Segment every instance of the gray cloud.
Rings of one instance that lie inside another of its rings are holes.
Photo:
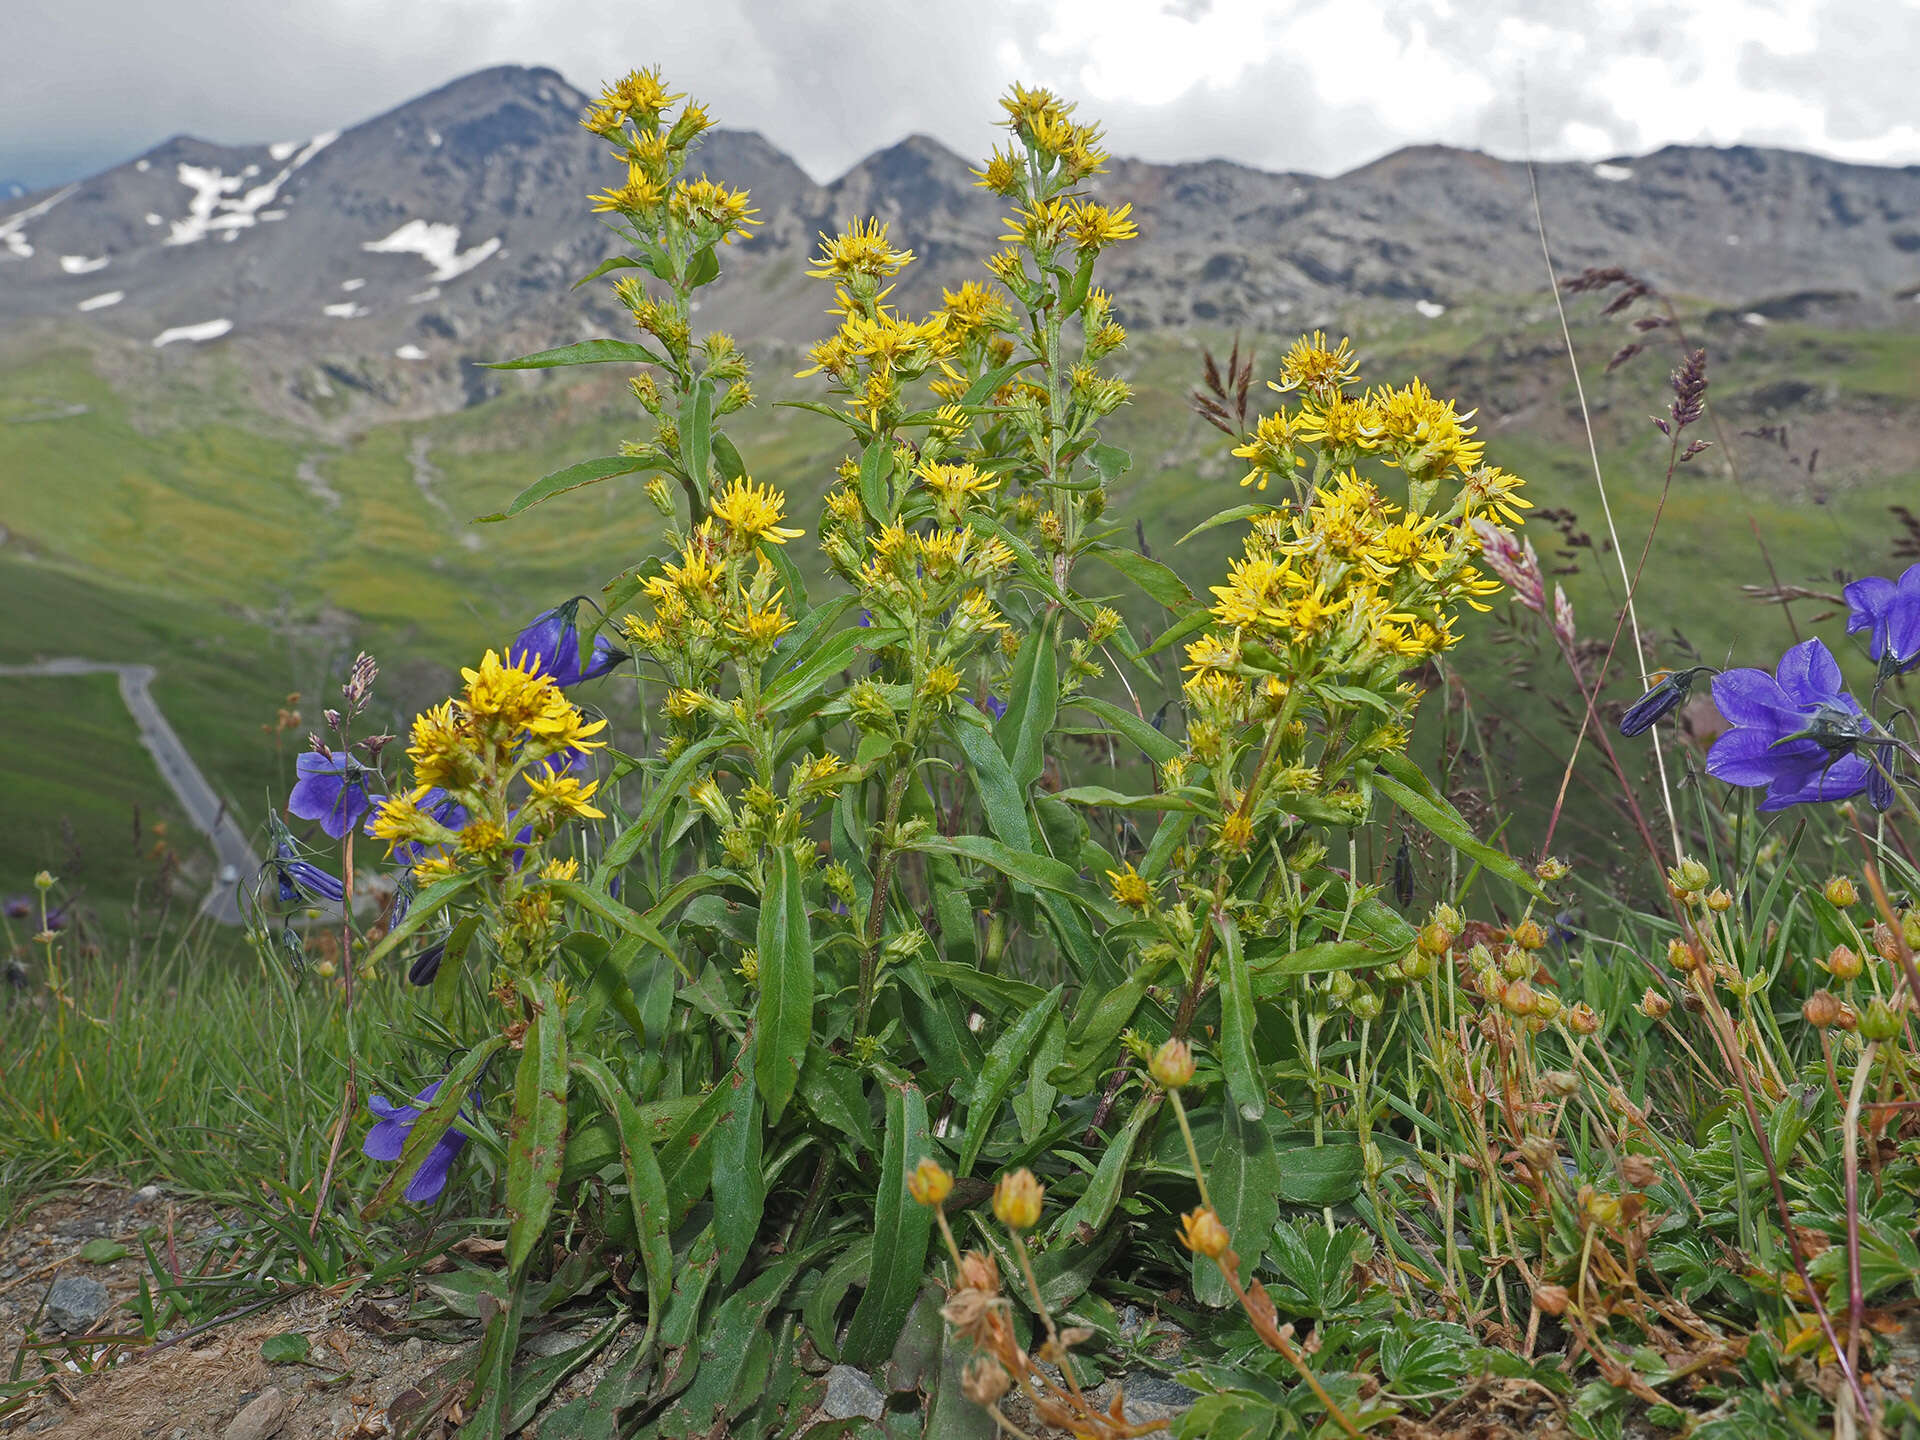
[[[132,154],[181,130],[224,142],[291,138],[358,121],[477,67],[505,62],[553,65],[583,89],[632,64],[658,63],[732,125],[761,130],[823,179],[909,132],[925,132],[970,155],[992,143],[996,96],[1014,79],[1054,86],[1104,121],[1116,152],[1163,160],[1222,156],[1267,168],[1339,172],[1406,143],[1441,142],[1549,157],[1627,152],[1670,142],[1750,140],[1836,151],[1859,159],[1920,160],[1920,109],[1902,59],[1920,52],[1920,4],[1865,0],[1635,0],[1575,6],[1543,0],[914,0],[407,0],[267,0],[239,7],[225,0],[13,0],[8,27],[8,83],[0,89],[0,177],[51,184]]]

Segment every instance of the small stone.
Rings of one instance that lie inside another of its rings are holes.
[[[275,1387],[263,1391],[242,1409],[224,1431],[223,1440],[263,1440],[277,1431],[285,1419],[287,1403],[281,1391]]]
[[[857,1368],[845,1364],[833,1366],[827,1373],[827,1390],[823,1406],[824,1413],[831,1419],[842,1420],[858,1416],[877,1421],[885,1414],[885,1399],[878,1388],[866,1374]]]
[[[1148,1371],[1126,1373],[1116,1378],[1124,1393],[1123,1411],[1128,1422],[1135,1425],[1174,1420],[1189,1410],[1199,1395],[1192,1389]],[[1088,1398],[1103,1412],[1111,1402],[1114,1380],[1099,1387]]]
[[[525,1348],[528,1353],[545,1358],[557,1356],[576,1349],[587,1342],[590,1337],[589,1332],[555,1331],[539,1335],[526,1342]]]
[[[80,1334],[90,1330],[105,1314],[110,1305],[110,1296],[105,1283],[84,1276],[64,1273],[56,1278],[48,1294],[45,1309],[48,1320],[65,1334]]]
[[[159,1200],[162,1192],[156,1184],[149,1184],[142,1187],[135,1192],[133,1198],[135,1204],[142,1206],[151,1205]]]
[[[424,1343],[416,1337],[406,1341],[402,1347],[403,1357],[407,1363],[417,1363],[422,1359],[424,1352]]]

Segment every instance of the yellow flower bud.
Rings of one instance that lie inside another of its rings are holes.
[[[1716,887],[1706,895],[1706,903],[1709,909],[1717,913],[1725,913],[1733,906],[1733,896],[1723,887]]]
[[[52,889],[56,881],[49,871],[43,870],[34,875],[33,885],[40,891],[44,893]]]
[[[1821,990],[1809,997],[1803,1004],[1803,1017],[1808,1024],[1818,1029],[1827,1029],[1839,1021],[1843,1004],[1829,991]]]
[[[913,1199],[923,1206],[936,1207],[944,1203],[953,1188],[953,1176],[930,1156],[920,1160],[908,1179],[908,1190]]]
[[[1695,894],[1705,889],[1711,879],[1711,873],[1703,863],[1692,857],[1683,857],[1668,873],[1674,889],[1684,895]]]
[[[1823,893],[1826,900],[1837,908],[1845,909],[1857,903],[1858,893],[1853,881],[1848,876],[1834,876],[1826,883]]]
[[[1015,1230],[1030,1229],[1038,1223],[1041,1214],[1044,1190],[1030,1169],[1024,1168],[1000,1176],[992,1198],[993,1213],[1002,1223]]]
[[[1202,1207],[1181,1216],[1180,1241],[1190,1251],[1218,1260],[1227,1251],[1231,1243],[1229,1233],[1211,1208]]]
[[[1537,950],[1543,948],[1547,941],[1546,932],[1538,923],[1529,918],[1519,923],[1512,931],[1512,939],[1515,944],[1527,950]]]
[[[1190,1047],[1180,1039],[1170,1038],[1157,1049],[1150,1063],[1150,1071],[1154,1080],[1164,1088],[1170,1090],[1181,1088],[1191,1083],[1195,1073],[1195,1066]]]
[[[1650,987],[1645,992],[1637,1007],[1641,1014],[1649,1019],[1658,1020],[1664,1018],[1671,1010],[1670,998]]]

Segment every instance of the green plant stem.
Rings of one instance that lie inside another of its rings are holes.
[[[879,952],[883,936],[887,900],[899,852],[896,842],[896,830],[905,791],[911,775],[910,765],[901,765],[895,771],[889,782],[882,828],[876,837],[873,869],[874,885],[865,930],[865,944],[861,955],[855,1033],[856,1040],[865,1038],[869,1032],[872,1004],[877,986]]]

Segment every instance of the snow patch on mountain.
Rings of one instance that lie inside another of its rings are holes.
[[[28,221],[42,216],[78,189],[79,185],[72,185],[0,222],[0,248],[13,258],[30,258],[34,252],[24,233],[24,225]]]
[[[110,263],[110,257],[104,256],[92,258],[75,255],[61,255],[59,261],[62,271],[71,275],[81,275],[95,272],[104,268]]]
[[[106,308],[119,303],[125,298],[125,292],[116,290],[95,295],[79,302],[76,307],[79,311],[86,312]]]
[[[175,171],[179,181],[194,192],[186,217],[173,223],[164,245],[175,246],[198,242],[214,232],[224,232],[230,240],[241,229],[252,227],[263,220],[284,218],[284,211],[268,211],[286,180],[338,137],[339,131],[328,131],[314,137],[268,181],[248,188],[246,180],[260,173],[257,165],[248,165],[238,175],[225,175],[216,167],[200,167],[181,162]],[[277,162],[282,159],[275,146],[268,149]]]
[[[368,309],[351,301],[323,305],[323,313],[331,318],[346,319],[362,318],[371,312]]]
[[[168,328],[153,339],[152,344],[156,349],[178,341],[203,342],[219,338],[232,331],[233,325],[230,318],[218,318],[204,322]]]
[[[1632,178],[1635,171],[1630,167],[1606,163],[1593,164],[1592,173],[1599,179],[1614,183],[1624,182]]]
[[[360,276],[340,282],[340,289],[345,292],[354,292],[365,286],[366,280]]]
[[[419,346],[410,343],[399,346],[394,352],[395,356],[402,359],[413,361],[424,360],[428,358],[427,352]]]
[[[418,255],[434,267],[433,279],[436,283],[449,281],[471,270],[498,252],[502,243],[500,237],[493,237],[463,252],[459,250],[460,228],[454,224],[416,219],[407,222],[383,239],[364,243],[361,248],[370,253],[410,253]]]
[[[1415,301],[1415,310],[1423,317],[1429,319],[1436,319],[1445,314],[1447,307],[1443,304],[1425,299]]]

